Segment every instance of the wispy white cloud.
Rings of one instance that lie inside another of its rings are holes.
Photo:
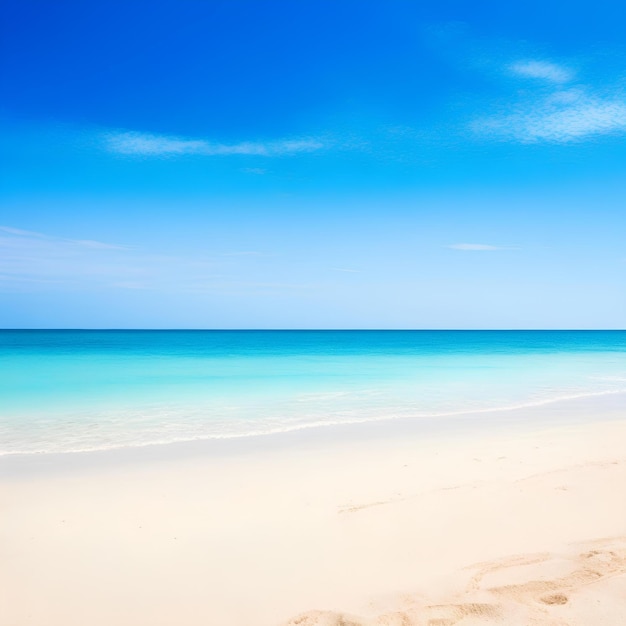
[[[520,105],[514,112],[480,119],[472,123],[472,130],[481,135],[493,138],[524,143],[537,143],[541,142],[566,143],[602,135],[626,132],[626,99],[617,96],[605,97],[596,96],[584,89],[576,88],[552,93],[524,106]]]
[[[65,240],[67,241],[74,244],[74,245],[81,246],[85,248],[104,250],[110,250],[114,249],[118,250],[127,249],[129,248],[126,246],[122,246],[117,244],[113,244],[92,240]]]
[[[204,139],[194,139],[166,136],[146,133],[125,131],[108,132],[103,135],[103,144],[107,150],[116,154],[153,157],[170,157],[188,155],[215,156],[243,155],[273,157],[313,152],[329,147],[329,141],[318,138],[302,138],[263,142],[245,142],[230,144],[212,142]]]
[[[509,71],[516,75],[529,78],[542,79],[554,83],[565,83],[573,80],[575,75],[572,70],[562,65],[543,60],[524,60],[513,63],[508,66]]]
[[[486,244],[470,243],[459,243],[457,244],[451,244],[445,247],[452,249],[466,251],[492,251],[512,249],[510,247],[502,246],[498,246]]]
[[[626,97],[622,91],[593,88],[589,85],[575,84],[565,85],[575,80],[574,72],[567,67],[543,60],[524,60],[507,66],[508,71],[519,78],[532,78],[541,79],[545,82],[533,91],[526,90],[515,95],[513,101],[500,104],[500,111],[474,120],[469,127],[477,135],[491,139],[521,143],[565,143],[584,140],[604,135],[626,132]]]
[[[192,259],[180,259],[152,254],[135,248],[88,239],[71,239],[5,226],[0,228],[0,291],[30,291],[34,289],[57,289],[68,290],[79,289],[83,291],[106,289],[153,289],[157,288],[176,289],[181,276],[206,277],[214,274],[215,266],[192,267]]]
[[[0,236],[0,247],[12,246],[17,243],[18,245],[22,246],[30,240],[44,240],[53,245],[77,248],[84,248],[104,250],[123,250],[129,248],[126,246],[93,240],[86,240],[65,238],[53,236],[38,232],[20,229],[7,226],[0,226],[0,233],[5,233],[13,237],[8,238]]]
[[[127,246],[94,240],[66,238],[7,226],[0,226],[0,277],[4,286],[13,289],[28,288],[29,284],[50,285],[69,284],[85,281],[93,285],[105,282],[111,277],[121,277],[131,275],[135,270],[128,260],[133,251]]]
[[[112,289],[157,291],[163,293],[184,293],[243,292],[293,287],[267,282],[267,271],[255,271],[259,258],[274,255],[257,251],[209,252],[202,250],[165,254],[135,247],[112,244],[90,239],[72,239],[0,225],[0,291],[23,292],[43,289],[92,291]]]
[[[45,238],[46,235],[37,232],[20,229],[15,228],[6,226],[0,226],[0,231],[8,234],[27,237]]]

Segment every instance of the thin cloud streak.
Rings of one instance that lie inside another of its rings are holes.
[[[103,137],[103,145],[107,151],[117,154],[131,156],[158,157],[172,157],[189,155],[210,156],[225,156],[242,155],[272,157],[285,156],[318,151],[329,147],[329,141],[316,138],[309,138],[289,139],[266,142],[244,142],[232,144],[217,143],[202,139],[190,139],[127,131],[105,133]]]
[[[91,289],[108,284],[110,280],[120,280],[143,273],[135,262],[136,251],[129,247],[92,240],[82,240],[59,237],[0,225],[0,274],[3,286],[9,290],[28,291],[36,285],[73,289],[82,286]]]
[[[506,250],[515,249],[510,247],[500,246],[496,246],[487,244],[469,243],[459,243],[457,244],[451,244],[445,247],[451,249],[465,251],[491,251]]]
[[[20,245],[24,245],[24,240],[35,239],[40,241],[44,240],[50,243],[55,243],[66,246],[84,248],[103,250],[129,250],[128,246],[103,242],[94,240],[82,240],[58,237],[38,232],[19,229],[7,226],[0,226],[0,234],[1,232],[14,236],[9,238],[0,236],[0,247],[12,246],[17,242],[21,242]]]
[[[47,236],[41,233],[5,226],[0,226],[0,231],[13,235],[28,237],[46,238]]]
[[[307,285],[266,281],[266,272],[257,273],[249,271],[250,259],[274,256],[255,251],[235,251],[231,253],[196,254],[164,255],[132,247],[114,245],[92,240],[69,239],[0,225],[0,292],[26,292],[40,289],[68,291],[95,291],[105,289],[147,291],[172,294],[177,293],[247,293],[253,291],[308,289]]]
[[[530,78],[541,79],[556,83],[565,83],[574,79],[574,72],[568,68],[548,61],[540,60],[524,60],[511,64],[508,68],[510,72],[519,76]]]

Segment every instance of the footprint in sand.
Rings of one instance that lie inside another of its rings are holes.
[[[330,611],[311,611],[291,619],[287,622],[286,626],[361,626],[365,623],[361,621],[355,621],[351,618],[343,614]]]
[[[559,556],[546,553],[512,557],[471,567],[475,572],[462,592],[448,604],[428,604],[416,599],[412,602],[409,597],[399,610],[367,618],[330,611],[311,611],[292,618],[284,626],[453,626],[467,624],[494,624],[564,626],[568,623],[561,612],[577,598],[577,593],[584,590],[588,596],[601,582],[626,575],[626,537],[594,541],[583,545],[571,555]],[[624,622],[618,621],[609,623],[620,626]],[[624,580],[624,594],[626,599],[626,580]]]
[[[626,539],[606,541],[604,546],[600,546],[595,542],[596,546],[605,548],[585,551],[567,559],[571,565],[571,572],[551,579],[532,580],[520,583],[488,587],[487,590],[495,594],[523,600],[537,600],[545,604],[565,604],[567,600],[567,592],[599,581],[607,577],[626,573]],[[522,563],[515,564],[504,564],[495,567],[500,570],[521,565]],[[541,574],[541,567],[537,567],[537,573]],[[490,572],[484,572],[482,578]],[[475,576],[474,583],[478,582]],[[497,571],[493,568],[491,572]]]
[[[365,618],[329,611],[312,611],[293,618],[284,626],[444,626],[453,626],[468,618],[484,618],[488,620],[500,618],[500,611],[498,607],[490,604],[474,603],[465,604],[435,605],[387,613],[371,618]]]
[[[568,597],[561,593],[554,593],[556,594],[551,594],[540,598],[540,601],[548,605],[562,605],[568,603]]]

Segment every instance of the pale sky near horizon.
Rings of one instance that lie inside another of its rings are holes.
[[[122,1],[103,2],[8,0],[2,1],[0,133],[0,328],[626,328],[626,46],[623,35],[626,11],[619,2],[598,2],[586,8],[563,2],[510,3],[314,1]]]

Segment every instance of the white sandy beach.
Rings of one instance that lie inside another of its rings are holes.
[[[460,421],[455,428],[439,429],[409,422],[320,429],[286,435],[86,454],[14,456],[0,459],[2,505],[0,583],[2,624],[8,626],[197,626],[393,626],[470,624],[624,626],[626,620],[626,405],[623,395],[567,402],[510,412],[476,428]]]

